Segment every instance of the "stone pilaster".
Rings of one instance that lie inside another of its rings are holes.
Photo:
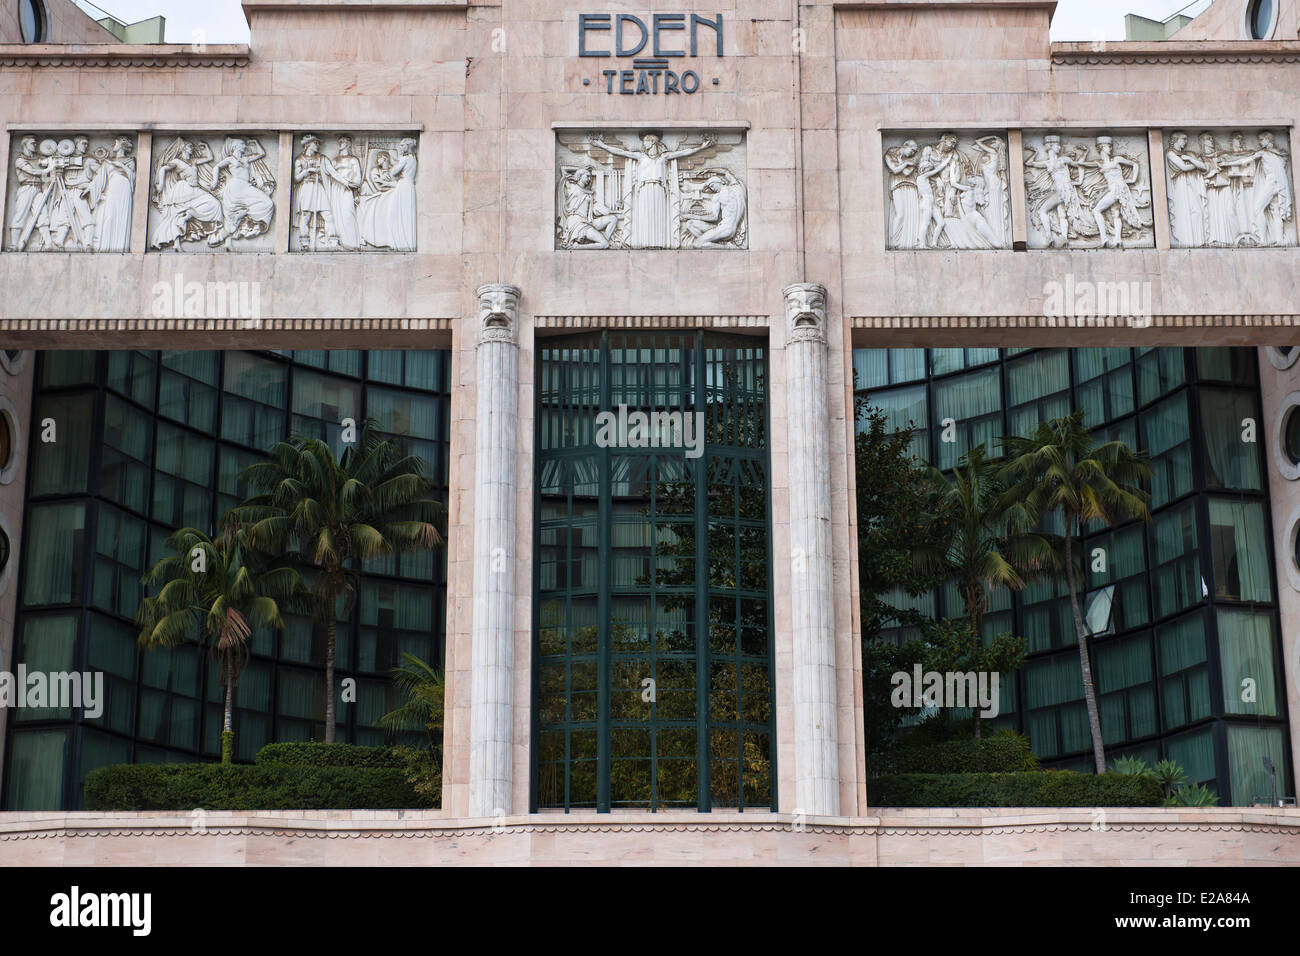
[[[826,336],[826,289],[819,284],[797,283],[783,289],[788,323],[785,351],[788,443],[794,741],[795,763],[795,810],[811,815],[840,815],[840,792],[836,690],[835,627],[832,584],[832,549],[830,468],[830,426],[828,402],[828,348]]]
[[[514,653],[513,640],[516,521],[517,396],[519,351],[517,326],[519,290],[511,285],[493,284],[480,286],[476,375],[477,403],[474,510],[474,560],[471,676],[469,817],[486,817],[513,813],[512,792]]]

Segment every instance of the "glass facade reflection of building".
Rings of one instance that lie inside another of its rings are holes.
[[[775,808],[774,772],[767,354],[764,340],[714,333],[644,334],[610,332],[548,339],[538,344],[537,525],[532,808]],[[638,414],[687,414],[679,441],[672,427],[602,431],[601,424]]]
[[[7,809],[78,808],[84,776],[95,767],[124,762],[181,762],[216,757],[220,751],[222,689],[214,660],[192,646],[166,651],[138,651],[135,615],[142,593],[139,576],[167,551],[164,541],[173,530],[188,525],[207,531],[247,493],[237,476],[275,443],[296,434],[325,439],[339,454],[344,420],[373,418],[410,453],[419,455],[445,497],[447,487],[449,355],[446,351],[96,352],[41,352],[37,362],[32,435],[37,438],[52,419],[55,442],[31,442],[14,663],[45,671],[103,670],[107,701],[100,719],[86,719],[79,710],[21,708],[10,715],[2,805]],[[406,651],[439,665],[444,653],[445,560],[441,550],[379,560],[364,567],[350,621],[341,619],[337,634],[337,679],[356,678],[356,703],[339,705],[337,739],[370,745],[385,741],[376,721],[395,702],[388,674]],[[307,618],[294,617],[280,633],[256,633],[235,697],[236,759],[247,760],[266,742],[323,739],[325,634]]]
[[[1150,522],[1132,522],[1086,535],[1084,552],[1091,559],[1081,605],[1093,624],[1093,670],[1108,759],[1128,755],[1179,761],[1192,781],[1211,786],[1222,804],[1246,805],[1272,792],[1265,757],[1276,767],[1279,792],[1291,781],[1275,572],[1256,352],[1252,349],[859,349],[854,352],[855,387],[899,429],[914,424],[916,457],[947,470],[978,443],[996,455],[1001,435],[1028,434],[1037,423],[1081,408],[1098,439],[1117,439],[1149,453],[1153,470]],[[1001,714],[994,723],[1026,733],[1044,766],[1091,770],[1092,759],[1073,622],[1064,584],[1038,582],[1016,595],[1002,588],[994,592],[984,624],[985,638],[1009,631],[1026,638],[1028,658],[1013,681],[1003,681]],[[951,586],[917,599],[894,595],[935,617],[960,617],[963,603]]]

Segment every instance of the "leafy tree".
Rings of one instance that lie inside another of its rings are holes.
[[[945,516],[935,507],[939,489],[930,470],[915,458],[911,450],[913,428],[891,433],[886,413],[858,395],[855,402],[859,430],[855,439],[855,462],[861,631],[864,644],[877,638],[883,629],[897,625],[919,628],[928,620],[923,614],[894,606],[886,599],[898,589],[911,596],[920,597],[942,583],[943,574],[919,564],[915,559],[917,551],[938,550],[949,535]]]
[[[313,616],[327,629],[325,742],[335,742],[335,654],[338,601],[342,599],[345,618],[349,616],[357,592],[356,581],[360,564],[394,553],[443,546],[446,510],[435,498],[434,484],[425,476],[423,459],[403,453],[397,443],[380,435],[378,422],[369,418],[339,458],[323,440],[295,436],[272,447],[267,460],[250,465],[240,476],[256,494],[235,510],[235,520],[248,525],[251,542],[261,549],[277,553],[296,551],[300,560],[315,569],[311,583]]]
[[[1076,552],[1081,553],[1078,540],[1086,525],[1097,523],[1112,527],[1129,519],[1149,520],[1149,495],[1142,486],[1153,474],[1144,454],[1116,440],[1098,444],[1083,423],[1084,412],[1080,410],[1064,417],[1039,424],[1030,437],[1008,436],[1001,441],[1007,450],[1005,512],[1009,528],[1022,533],[1038,527],[1048,515],[1058,518],[1065,531],[1060,537],[1042,536],[1053,546],[1036,556],[1036,568],[1064,571],[1079,647],[1082,681],[1097,773],[1104,773],[1106,766],[1097,702],[1091,671],[1088,638],[1079,603],[1082,564],[1076,562]]]
[[[145,585],[161,589],[142,601],[136,619],[141,628],[138,643],[147,649],[170,648],[191,640],[208,647],[219,657],[225,693],[222,744],[222,763],[233,762],[233,703],[236,682],[248,659],[248,645],[253,630],[263,627],[283,628],[282,612],[298,605],[306,591],[297,570],[274,563],[251,548],[247,531],[230,525],[214,539],[194,528],[179,528],[166,541],[176,553],[161,559],[142,577]]]
[[[932,524],[933,534],[913,547],[915,562],[925,570],[954,581],[964,605],[966,646],[947,646],[953,639],[952,629],[939,635],[940,655],[950,659],[950,667],[935,667],[939,670],[1001,671],[1005,665],[1016,669],[1024,659],[1024,643],[1005,634],[987,648],[981,648],[982,626],[992,589],[1001,587],[1022,591],[1031,575],[1028,569],[1049,545],[1036,533],[1019,533],[1007,526],[1003,516],[1006,505],[1001,464],[987,457],[984,444],[970,450],[957,465],[951,478],[932,468],[929,475],[936,489],[937,520]],[[980,717],[977,709],[973,715],[973,736],[980,738]]]

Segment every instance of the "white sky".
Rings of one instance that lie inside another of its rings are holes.
[[[201,30],[205,34],[197,40],[209,43],[239,43],[248,41],[248,29],[238,0],[98,0],[97,5],[120,20],[133,22],[160,14],[167,18],[166,42],[185,43],[195,42],[194,30]],[[1123,39],[1123,16],[1127,13],[1135,13],[1154,19],[1163,19],[1188,4],[1188,0],[1059,0],[1052,27],[1051,38],[1057,40]]]

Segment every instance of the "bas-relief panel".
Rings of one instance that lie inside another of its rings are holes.
[[[1023,133],[1027,246],[1034,249],[1154,248],[1148,139],[1145,131],[1080,130],[1055,130]]]
[[[884,133],[884,172],[887,215],[887,247],[891,249],[995,249],[1011,247],[1011,211],[1006,134],[988,131],[941,132],[910,131]]]
[[[624,131],[558,132],[556,150],[557,181],[555,247],[559,249],[657,249],[748,248],[746,144],[744,132],[712,130],[684,131]]]
[[[294,138],[291,252],[349,251],[417,251],[417,213],[416,192],[418,137],[414,134],[345,132],[324,134],[304,133]]]
[[[1174,130],[1164,131],[1166,177],[1171,247],[1248,247],[1296,245],[1296,233],[1290,148],[1286,131],[1263,129]]]
[[[161,134],[154,137],[149,216],[148,243],[150,250],[272,252],[274,244],[272,226],[275,208],[278,137],[273,133],[244,133],[234,134]]]
[[[134,133],[19,133],[13,135],[9,164],[4,248],[8,251],[35,252],[127,252],[130,246],[136,165]]]

